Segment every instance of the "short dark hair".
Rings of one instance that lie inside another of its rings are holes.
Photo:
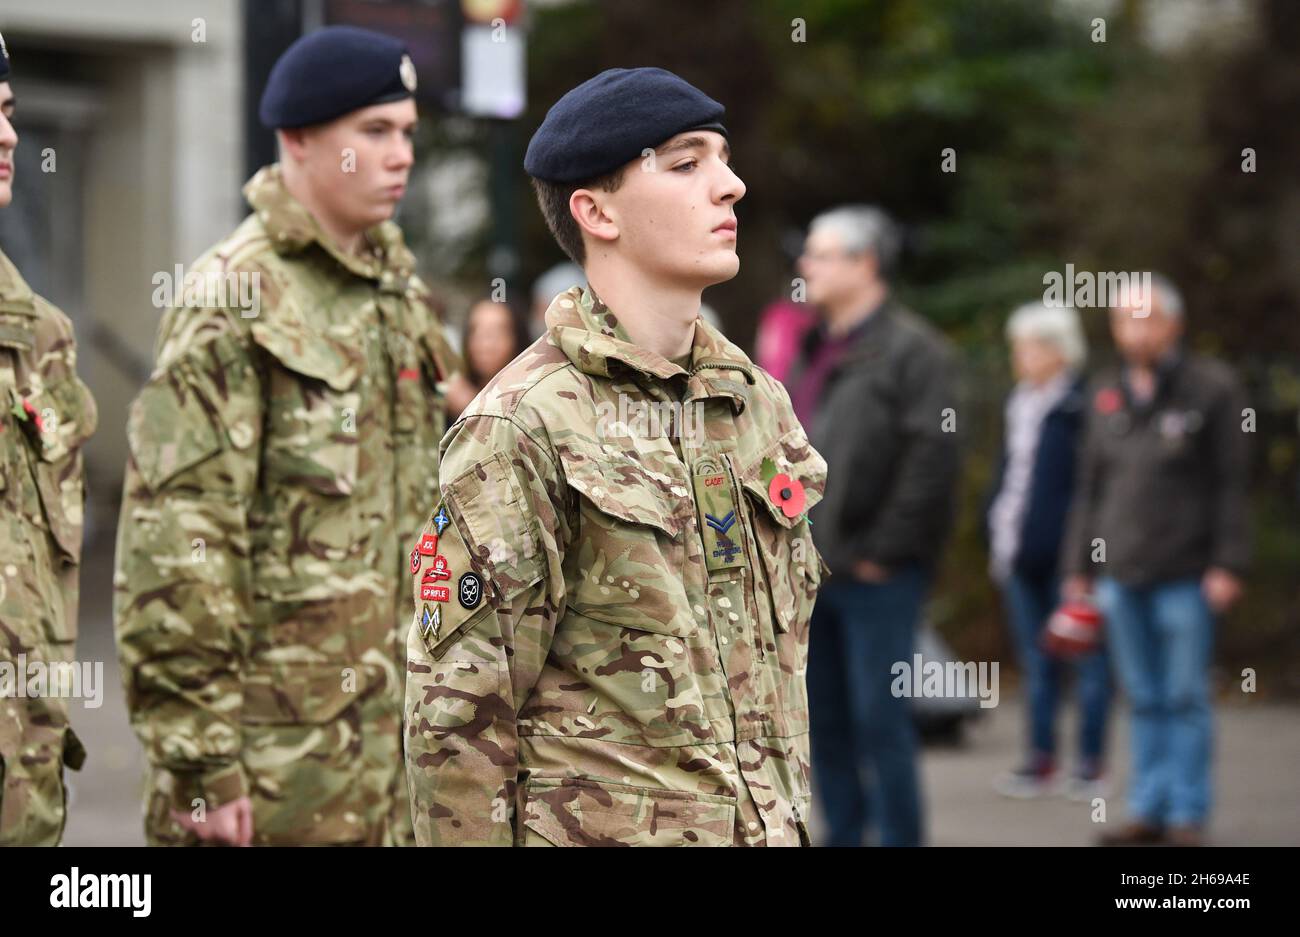
[[[568,257],[580,267],[585,265],[585,249],[580,228],[569,209],[569,204],[572,194],[579,189],[599,189],[606,192],[617,192],[623,181],[625,166],[611,172],[583,182],[557,183],[530,177],[541,212],[548,227],[558,244]]]

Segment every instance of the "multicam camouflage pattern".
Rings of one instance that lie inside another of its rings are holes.
[[[166,312],[160,329],[155,372],[132,406],[127,429],[131,449],[118,541],[115,597],[118,645],[133,723],[151,764],[146,804],[146,833],[157,844],[194,841],[168,816],[171,809],[192,813],[197,798],[207,810],[248,794],[254,806],[254,843],[407,843],[412,837],[400,742],[405,627],[412,613],[406,548],[437,496],[437,447],[446,425],[440,383],[456,365],[397,227],[388,222],[370,231],[371,257],[342,255],[286,190],[274,165],[259,172],[244,189],[255,214],[195,264],[192,273],[258,273],[261,305],[254,317],[237,308],[177,307]]]
[[[549,331],[494,380],[443,440],[440,531],[436,512],[420,536],[438,537],[421,569],[442,557],[449,573],[446,601],[425,594],[425,571],[413,577],[417,613],[408,637],[406,758],[417,842],[422,844],[569,845],[798,845],[805,843],[810,794],[806,659],[810,613],[824,570],[804,516],[788,517],[771,500],[762,474],[765,460],[804,485],[810,507],[824,492],[825,463],[809,444],[781,387],[710,326],[697,321],[689,372],[630,342],[613,314],[590,293],[576,288],[558,296],[547,313]],[[638,434],[604,418],[617,410],[621,394],[640,402],[698,404],[704,415],[699,435]],[[705,512],[723,526],[732,562],[706,564]],[[696,504],[696,480],[709,495]]]
[[[76,349],[71,323],[62,313],[34,294],[5,256],[0,254],[0,599],[0,659],[11,673],[0,693],[0,845],[57,845],[65,824],[64,766],[80,769],[86,752],[68,723],[68,700],[52,696],[24,698],[16,686],[33,663],[71,662],[74,656],[78,606],[78,578],[82,541],[84,485],[81,447],[96,429],[97,413],[92,396],[76,374]]]

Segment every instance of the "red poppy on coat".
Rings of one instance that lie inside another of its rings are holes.
[[[1103,388],[1097,392],[1094,401],[1095,408],[1100,414],[1108,415],[1117,412],[1122,408],[1123,400],[1119,390],[1115,388]]]
[[[771,500],[780,507],[787,518],[795,518],[803,512],[806,500],[804,486],[797,480],[791,479],[788,475],[781,473],[774,476],[769,484],[768,493]]]
[[[44,433],[43,422],[40,415],[34,407],[28,400],[23,400],[23,409],[32,420],[37,430]]]

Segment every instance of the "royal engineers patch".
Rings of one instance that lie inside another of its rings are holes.
[[[723,570],[747,566],[743,545],[740,541],[743,525],[737,512],[735,492],[728,473],[711,460],[703,460],[697,465],[694,480],[695,500],[699,516],[707,569],[711,573]]]

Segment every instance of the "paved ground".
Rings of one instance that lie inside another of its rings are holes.
[[[1091,806],[1060,797],[1030,801],[1013,801],[993,793],[990,779],[1016,762],[1022,735],[1022,710],[1017,701],[1005,700],[969,732],[967,744],[956,749],[932,748],[926,750],[923,769],[930,838],[935,845],[1076,845],[1090,843],[1104,827],[1091,820]],[[1300,706],[1236,705],[1218,708],[1215,769],[1216,807],[1208,838],[1216,845],[1300,845]],[[1127,727],[1122,715],[1112,730],[1111,742],[1116,775],[1121,783],[1127,770]],[[1122,791],[1116,788],[1106,799],[1107,822],[1112,826],[1125,820]],[[1062,738],[1074,739],[1072,730]]]
[[[1101,828],[1090,820],[1090,806],[1058,798],[1024,803],[998,797],[989,785],[993,776],[1016,761],[1023,715],[1017,701],[1004,692],[1002,703],[969,728],[964,744],[957,747],[928,747],[923,757],[924,790],[930,839],[936,845],[1077,845],[1089,843]],[[72,782],[70,817],[64,841],[79,845],[135,845],[143,843],[140,825],[141,750],[127,722],[112,639],[110,542],[93,545],[83,577],[81,660],[103,661],[106,682],[103,707],[91,710],[74,704],[73,724],[91,753],[85,768]],[[1213,843],[1241,845],[1300,845],[1300,706],[1241,704],[1218,709],[1216,777],[1218,807],[1211,831]],[[1111,737],[1120,779],[1127,767],[1125,725],[1121,716]],[[1123,820],[1122,797],[1110,796],[1106,807],[1110,823]],[[1073,738],[1069,725],[1064,738]]]

